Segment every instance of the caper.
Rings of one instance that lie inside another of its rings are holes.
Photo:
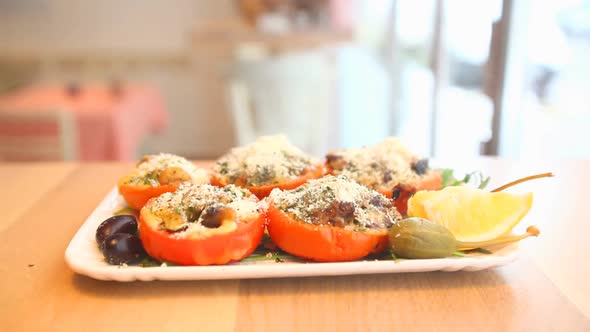
[[[443,226],[421,218],[408,218],[399,221],[393,225],[390,230],[389,235],[392,251],[395,255],[405,258],[439,258],[451,256],[456,250],[456,240],[454,236],[448,229]]]
[[[452,256],[455,251],[460,250],[479,248],[500,244],[515,242],[531,236],[538,236],[541,232],[534,226],[529,226],[526,230],[526,234],[518,235],[505,236],[490,240],[474,242],[465,242],[456,240],[455,236],[445,227],[441,225],[422,218],[407,218],[399,221],[392,226],[389,232],[390,243],[392,252],[399,257],[413,259],[439,258]]]

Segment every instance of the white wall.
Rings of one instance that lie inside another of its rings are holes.
[[[135,51],[139,50],[158,51],[178,51],[187,46],[187,31],[200,20],[227,17],[235,14],[234,0],[110,0],[88,1],[64,0],[0,0],[0,43],[2,51],[30,51],[50,52],[107,49],[119,51]]]

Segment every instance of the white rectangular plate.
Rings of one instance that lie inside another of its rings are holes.
[[[517,244],[494,248],[493,254],[470,254],[463,257],[456,257],[437,259],[409,260],[368,260],[351,262],[331,263],[258,261],[243,263],[236,263],[220,266],[162,266],[150,267],[128,266],[114,266],[106,263],[96,244],[95,233],[98,226],[102,221],[112,216],[114,212],[125,206],[116,188],[109,192],[105,198],[87,219],[72,239],[65,253],[65,258],[69,266],[76,272],[96,279],[121,281],[182,280],[244,279],[344,275],[392,273],[438,271],[475,271],[504,265],[516,259],[518,250]]]

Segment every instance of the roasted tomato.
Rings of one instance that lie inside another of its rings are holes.
[[[308,155],[290,143],[284,135],[261,137],[251,144],[235,148],[217,160],[213,168],[212,184],[220,186],[231,184],[246,188],[260,198],[267,197],[273,189],[292,189],[301,185],[310,179],[318,178],[324,175],[324,168],[320,161]]]
[[[206,170],[198,168],[192,163],[181,157],[169,154],[146,155],[138,164],[135,170],[123,177],[118,182],[118,189],[128,205],[133,209],[140,210],[150,198],[158,196],[166,192],[171,192],[177,189],[180,184],[184,182],[203,183],[209,183],[209,176]]]
[[[400,216],[390,200],[380,194],[344,177],[327,176],[320,179],[311,181],[295,190],[287,191],[274,191],[271,195],[267,214],[269,218],[268,231],[273,242],[281,249],[296,256],[322,262],[350,261],[362,258],[370,254],[378,254],[388,246],[388,229]]]
[[[222,188],[206,185],[184,183],[175,192],[167,193],[152,199],[141,209],[139,227],[140,237],[145,250],[153,258],[182,265],[218,265],[240,260],[252,253],[261,242],[266,221],[266,214],[259,211],[257,198],[245,190],[234,186]]]
[[[339,175],[345,175],[354,180],[395,200],[395,205],[400,213],[405,214],[407,210],[407,200],[418,190],[439,190],[442,186],[442,177],[439,171],[429,167],[427,159],[422,159],[404,147],[398,138],[389,138],[376,145],[364,148],[332,151],[326,157],[326,168],[328,174]]]
[[[287,190],[297,188],[309,180],[319,178],[324,175],[324,168],[320,165],[315,166],[315,167],[305,170],[302,175],[294,179],[273,184],[257,186],[247,185],[246,186],[245,181],[238,181],[234,184],[243,186],[259,198],[267,197],[273,189],[277,188]],[[223,178],[213,175],[211,181],[212,185],[225,186],[228,184]]]
[[[398,211],[403,215],[407,215],[407,202],[412,195],[418,191],[423,190],[440,190],[442,187],[442,177],[440,172],[434,171],[427,176],[423,177],[418,182],[403,184],[398,184],[391,190],[378,190],[385,196],[394,200],[394,204]]]

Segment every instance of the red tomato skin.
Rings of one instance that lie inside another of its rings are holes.
[[[367,232],[353,231],[329,225],[313,225],[295,220],[277,208],[271,202],[267,213],[269,221],[267,228],[272,241],[281,249],[296,256],[320,262],[352,261],[360,259],[368,255],[382,252],[388,245],[387,229],[381,232]]]
[[[152,227],[146,219],[153,217],[149,211],[149,203],[140,212],[139,233],[144,248],[150,257],[155,259],[174,263],[181,265],[221,265],[234,261],[238,261],[248,256],[255,250],[262,240],[266,221],[266,216],[263,212],[256,218],[252,220],[237,221],[237,228],[227,233],[215,234],[199,238],[178,238],[166,230]]]

